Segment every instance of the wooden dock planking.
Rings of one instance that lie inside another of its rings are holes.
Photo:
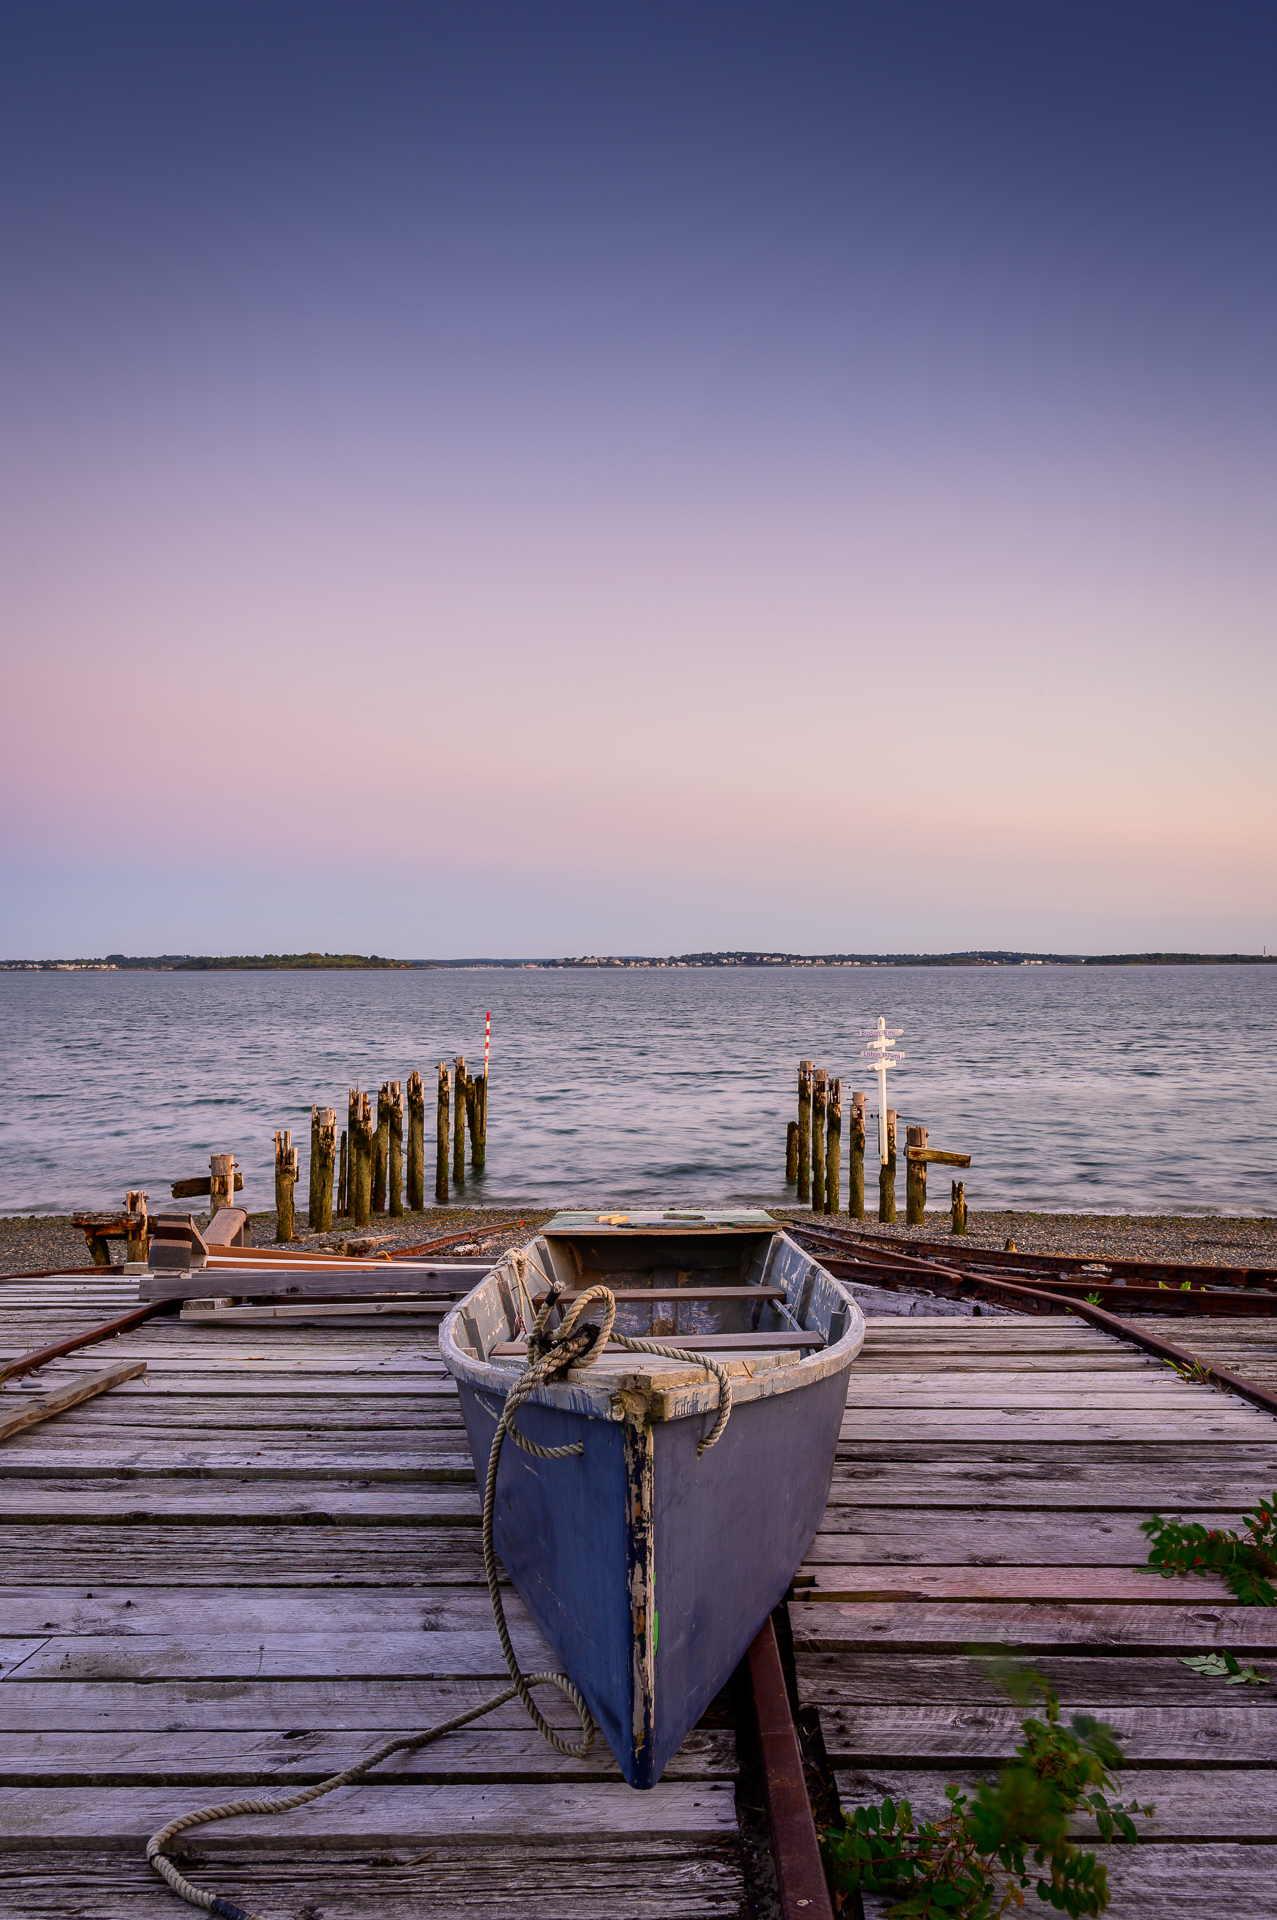
[[[145,1866],[144,1838],[166,1818],[232,1789],[306,1783],[348,1763],[393,1730],[416,1730],[496,1691],[505,1676],[482,1573],[477,1492],[452,1387],[437,1357],[433,1327],[191,1326],[165,1316],[6,1388],[6,1408],[112,1364],[145,1358],[147,1377],[5,1441],[0,1459],[0,1915],[91,1914],[95,1920],[171,1920],[185,1910]],[[200,1882],[280,1920],[501,1916],[737,1920],[744,1895],[735,1795],[735,1735],[719,1707],[688,1738],[657,1790],[640,1796],[625,1787],[604,1742],[583,1762],[556,1755],[514,1704],[388,1768],[384,1776],[275,1821],[239,1819],[199,1833]],[[83,1281],[0,1283],[0,1356],[14,1355],[112,1317],[136,1302],[137,1280],[99,1270]],[[513,1594],[507,1604],[514,1640],[526,1664],[556,1664]],[[576,1725],[567,1704],[542,1694],[550,1719]]]
[[[1233,1920],[1268,1920],[1277,1868],[1277,1688],[1224,1688],[1181,1667],[1178,1654],[1215,1648],[1237,1650],[1277,1673],[1275,1610],[1239,1608],[1218,1580],[1153,1577],[1138,1522],[1155,1510],[1231,1525],[1248,1503],[1277,1484],[1277,1422],[1236,1397],[1182,1382],[1167,1366],[1078,1323],[987,1317],[874,1320],[852,1380],[830,1505],[790,1611],[801,1700],[817,1707],[844,1806],[903,1793],[923,1812],[941,1807],[945,1781],[971,1782],[1014,1750],[1019,1720],[973,1646],[1014,1652],[1057,1685],[1065,1712],[1093,1711],[1116,1726],[1127,1754],[1126,1788],[1159,1808],[1137,1848],[1104,1848],[1115,1917],[1228,1915]],[[1277,1364],[1277,1330],[1246,1322],[1176,1322],[1173,1338],[1253,1378]],[[869,1920],[887,1904],[865,1900]]]

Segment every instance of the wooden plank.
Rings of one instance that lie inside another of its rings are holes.
[[[907,1706],[834,1707],[821,1704],[821,1725],[831,1762],[838,1768],[880,1766],[903,1762],[921,1767],[988,1766],[1010,1760],[1023,1738],[1020,1721],[1034,1708]],[[1165,1778],[1173,1779],[1172,1767],[1218,1768],[1226,1772],[1245,1765],[1272,1766],[1277,1719],[1272,1709],[1240,1713],[1232,1707],[1105,1707],[1103,1718],[1113,1727],[1128,1767],[1139,1765],[1162,1767]],[[1069,1700],[1064,1709],[1066,1715],[1091,1709]],[[1269,1775],[1277,1794],[1277,1774]]]
[[[296,1634],[485,1631],[492,1627],[491,1604],[477,1555],[474,1581],[469,1587],[398,1586],[363,1590],[268,1586],[178,1587],[122,1585],[117,1582],[86,1591],[78,1586],[0,1586],[0,1615],[15,1634],[110,1635],[215,1635],[232,1622],[237,1634]],[[535,1631],[521,1601],[511,1592],[504,1601],[509,1625],[530,1635]],[[312,1549],[317,1559],[324,1553],[321,1541]]]
[[[367,1784],[341,1790],[290,1814],[240,1817],[201,1829],[199,1854],[242,1857],[273,1847],[298,1843],[390,1847],[459,1839],[520,1842],[529,1830],[552,1831],[561,1838],[618,1832],[736,1838],[733,1783],[708,1780],[692,1784],[664,1782],[641,1795],[607,1781],[566,1790],[553,1783],[479,1785]],[[41,1844],[67,1848],[102,1842],[137,1846],[182,1808],[183,1790],[146,1788],[42,1788],[0,1790],[0,1846]]]
[[[1219,1605],[1203,1581],[1200,1601],[1195,1591],[1199,1583],[1185,1576],[1179,1587],[1179,1603],[1145,1607],[1095,1604],[1074,1607],[1037,1604],[982,1602],[888,1602],[841,1606],[834,1603],[790,1608],[794,1639],[816,1652],[847,1654],[882,1645],[931,1653],[979,1645],[1036,1653],[1085,1646],[1138,1646],[1163,1653],[1226,1650],[1267,1655],[1277,1651],[1277,1610]]]
[[[0,1637],[0,1681],[8,1681],[45,1642],[47,1635],[42,1634],[31,1636],[11,1635],[7,1633]]]
[[[939,1699],[954,1708],[977,1706],[1001,1711],[1008,1702],[995,1665],[969,1649],[949,1648],[933,1653],[912,1651],[905,1660],[892,1649],[860,1650],[853,1659],[800,1644],[794,1650],[802,1698],[819,1702],[822,1718],[836,1709],[901,1705],[932,1708]],[[1207,1682],[1181,1664],[1178,1655],[1100,1648],[1048,1652],[1035,1657],[1032,1664],[1054,1687],[1070,1711],[1094,1711],[1110,1718],[1116,1709],[1138,1705],[1151,1708],[1176,1707],[1247,1714],[1272,1712],[1276,1706],[1268,1688],[1228,1688]]]
[[[91,1784],[103,1787],[137,1785],[284,1790],[284,1781],[305,1785],[358,1762],[386,1736],[384,1727],[317,1731],[274,1727],[268,1729],[49,1731],[42,1728],[0,1734],[0,1787]],[[481,1721],[386,1766],[388,1782],[486,1779],[621,1781],[618,1765],[603,1739],[584,1760],[557,1753],[523,1715],[523,1725],[496,1729]],[[692,1731],[667,1767],[663,1780],[734,1779],[736,1768],[735,1733],[728,1729]],[[296,1717],[305,1704],[293,1702]]]
[[[114,1634],[50,1635],[21,1665],[23,1681],[84,1679],[149,1681],[156,1679],[267,1678],[305,1680],[338,1672],[347,1677],[451,1677],[483,1675],[502,1681],[508,1673],[495,1630],[288,1633],[240,1632],[121,1636]],[[526,1671],[558,1666],[550,1649],[533,1629],[511,1629],[516,1652]]]
[[[59,1481],[47,1486],[17,1479],[0,1483],[0,1525],[9,1518],[58,1526],[91,1520],[130,1524],[136,1520],[165,1521],[170,1525],[303,1522],[333,1524],[345,1519],[365,1526],[479,1519],[481,1504],[474,1484],[379,1479],[372,1472],[362,1479],[269,1478],[211,1481],[163,1475],[150,1479]]]
[[[791,1602],[795,1607],[876,1600],[927,1600],[1035,1602],[1040,1601],[1081,1604],[1182,1605],[1183,1595],[1179,1580],[1168,1580],[1151,1568],[1083,1567],[1068,1565],[955,1566],[870,1564],[854,1567],[821,1565],[808,1560],[795,1578]],[[1221,1606],[1239,1606],[1217,1575],[1199,1579],[1203,1597]]]
[[[365,1267],[301,1267],[284,1263],[268,1266],[218,1260],[195,1270],[155,1270],[139,1277],[138,1298],[143,1301],[185,1299],[225,1293],[255,1298],[305,1295],[317,1299],[395,1291],[463,1296],[491,1271],[492,1262],[378,1263]]]
[[[939,1508],[920,1515],[913,1509],[830,1507],[805,1557],[805,1567],[864,1566],[888,1561],[899,1570],[921,1565],[1130,1567],[1146,1565],[1149,1544],[1135,1513],[990,1511],[969,1514]],[[1216,1509],[1195,1515],[1204,1525],[1236,1526],[1239,1511]]]
[[[147,1361],[138,1360],[118,1364],[111,1368],[84,1375],[0,1417],[0,1443],[29,1427],[53,1417],[130,1379],[146,1375]]]
[[[1212,1842],[1227,1838],[1277,1842],[1277,1773],[1270,1768],[1241,1766],[1213,1771],[1189,1766],[1177,1771],[1128,1766],[1120,1773],[1122,1797],[1156,1807],[1153,1817],[1138,1817],[1139,1854],[1148,1842],[1159,1840]],[[889,1792],[908,1798],[917,1816],[930,1819],[947,1807],[943,1787],[949,1779],[969,1790],[982,1778],[989,1777],[989,1768],[961,1767],[945,1772],[917,1768],[897,1770],[891,1763],[868,1763],[864,1766],[835,1768],[840,1796],[848,1809]],[[1097,1838],[1094,1821],[1080,1813],[1071,1825],[1074,1835]]]
[[[334,1889],[340,1892],[339,1920],[496,1920],[564,1920],[564,1855],[562,1842],[531,1825],[514,1846],[479,1846],[462,1839],[381,1851],[297,1845],[201,1863],[199,1882],[236,1905],[246,1902],[259,1913],[315,1920],[334,1913]],[[702,1835],[574,1834],[570,1859],[572,1920],[713,1920],[738,1920],[746,1908],[738,1842],[716,1831]],[[0,1851],[0,1912],[60,1920],[73,1913],[97,1920],[174,1920],[174,1898],[133,1846]]]
[[[0,1729],[17,1737],[30,1737],[34,1729],[113,1736],[122,1732],[191,1733],[224,1730],[246,1738],[282,1734],[311,1742],[305,1753],[314,1753],[318,1737],[348,1731],[371,1735],[369,1746],[387,1733],[426,1727],[483,1703],[494,1691],[492,1676],[426,1678],[336,1677],[326,1675],[298,1681],[273,1679],[237,1680],[160,1679],[141,1685],[126,1681],[15,1681],[0,1688]],[[475,1724],[475,1729],[514,1731],[544,1745],[516,1698]],[[538,1701],[551,1725],[577,1730],[574,1710],[551,1688],[539,1689]]]

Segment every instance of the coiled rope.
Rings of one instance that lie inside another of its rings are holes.
[[[182,1874],[166,1851],[176,1836],[193,1828],[240,1815],[279,1814],[294,1810],[361,1779],[395,1753],[411,1753],[491,1712],[517,1696],[543,1737],[563,1755],[583,1759],[592,1748],[598,1730],[583,1696],[565,1672],[522,1673],[505,1619],[493,1533],[498,1466],[505,1437],[540,1459],[555,1460],[584,1453],[584,1441],[547,1449],[528,1439],[514,1422],[518,1409],[540,1385],[571,1367],[588,1368],[605,1348],[609,1338],[628,1349],[701,1365],[718,1377],[718,1413],[710,1433],[698,1442],[698,1457],[718,1441],[731,1413],[731,1386],[726,1367],[705,1355],[613,1333],[616,1301],[610,1289],[598,1285],[584,1292],[552,1335],[545,1326],[562,1290],[522,1249],[511,1257],[520,1289],[526,1294],[529,1263],[548,1280],[549,1291],[535,1318],[529,1338],[529,1364],[509,1389],[489,1454],[482,1519],[484,1566],[495,1623],[512,1683],[482,1703],[418,1734],[391,1739],[354,1765],[290,1796],[269,1799],[247,1798],[196,1810],[174,1819],[150,1837],[146,1850],[147,1860],[175,1894],[193,1906],[228,1920],[260,1920],[233,1902],[197,1887]],[[544,1717],[532,1697],[534,1687],[553,1685],[572,1703],[581,1723],[581,1740],[566,1742]],[[595,1300],[603,1302],[603,1324],[578,1324],[585,1309]]]

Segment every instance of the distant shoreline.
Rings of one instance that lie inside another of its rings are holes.
[[[808,955],[729,950],[657,957],[636,955],[521,958],[403,959],[347,954],[187,955],[131,956],[113,954],[94,959],[13,959],[0,961],[0,972],[144,971],[153,972],[421,970],[483,970],[696,969],[712,967],[851,967],[855,968],[1045,966],[1150,966],[1161,967],[1277,964],[1277,955],[1186,953],[1067,954],[990,950],[937,954],[835,954]]]

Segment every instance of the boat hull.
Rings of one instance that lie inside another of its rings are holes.
[[[539,1460],[506,1441],[499,1471],[493,1529],[496,1549],[526,1607],[587,1701],[630,1786],[649,1788],[735,1668],[773,1607],[781,1600],[823,1516],[846,1396],[848,1364],[796,1391],[737,1403],[718,1443],[698,1456],[698,1442],[711,1422],[701,1419],[600,1418],[558,1407],[526,1403],[517,1417],[521,1431],[543,1447],[583,1442],[583,1454],[559,1460]],[[462,1412],[481,1484],[501,1409],[500,1396],[458,1380]]]

